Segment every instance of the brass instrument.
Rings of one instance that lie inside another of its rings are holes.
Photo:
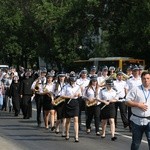
[[[39,80],[37,80],[35,85],[34,90],[35,93],[39,92]]]
[[[97,105],[98,102],[97,99],[93,99],[93,100],[88,101],[90,100],[86,100],[86,102],[85,102],[87,107],[89,107]]]
[[[46,85],[43,89],[43,91],[42,95],[46,95],[52,99],[52,102],[54,100],[54,96],[52,92],[48,91],[48,88],[47,90]]]
[[[55,107],[56,106],[65,101],[65,99],[60,96],[58,97],[52,101],[52,103]]]
[[[123,80],[126,80],[130,78],[131,77],[126,74],[122,72],[123,76]]]
[[[105,86],[106,79],[107,80],[116,78],[116,73],[114,73],[104,79],[99,85],[101,88],[101,86]]]

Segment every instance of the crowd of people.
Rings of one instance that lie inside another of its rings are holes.
[[[25,69],[21,66],[17,72],[13,67],[8,70],[0,70],[0,106],[1,110],[10,112],[13,111],[15,116],[19,115],[21,110],[23,115],[23,119],[28,119],[32,117],[32,100],[35,100],[37,112],[37,126],[41,128],[42,116],[44,120],[45,129],[53,131],[57,134],[61,132],[62,137],[66,137],[64,138],[69,141],[71,118],[73,118],[74,128],[74,138],[75,142],[79,142],[79,132],[82,128],[81,124],[82,120],[82,111],[85,111],[86,121],[86,133],[90,135],[92,121],[94,118],[95,132],[95,136],[101,136],[101,138],[105,138],[107,125],[110,124],[111,138],[112,141],[118,140],[114,130],[117,128],[117,114],[119,111],[122,121],[123,127],[128,128],[133,133],[131,150],[136,150],[139,148],[143,133],[145,131],[150,148],[150,74],[148,71],[144,71],[144,67],[142,66],[133,65],[128,67],[125,74],[121,69],[117,69],[113,66],[107,67],[108,66],[103,66],[101,71],[97,71],[97,67],[92,66],[89,72],[84,68],[78,73],[72,71],[67,74],[63,71],[55,73],[54,69],[48,72],[46,68],[42,68],[36,72],[30,69]],[[102,127],[102,131],[100,134],[100,125]],[[43,114],[41,115],[42,110],[43,110]]]

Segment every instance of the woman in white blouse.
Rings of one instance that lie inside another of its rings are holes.
[[[75,142],[79,142],[78,136],[79,130],[78,115],[79,117],[79,103],[78,99],[81,95],[81,88],[80,86],[76,84],[77,77],[73,74],[71,74],[69,78],[69,82],[68,83],[63,89],[63,91],[61,96],[66,99],[64,109],[64,111],[65,115],[64,113],[66,120],[66,140],[69,140],[69,134],[70,124],[71,118],[74,118],[74,127],[75,135],[74,139],[75,137]]]
[[[116,111],[115,113],[115,105],[114,101],[115,102],[118,100],[117,93],[113,88],[113,80],[109,79],[110,80],[106,80],[106,88],[102,89],[100,93],[100,99],[107,102],[108,103],[104,105],[102,104],[101,112],[102,128],[102,133],[101,138],[105,138],[106,127],[107,125],[107,120],[109,120],[111,132],[111,140],[114,141],[118,138],[116,137],[115,136],[115,122],[114,120]]]

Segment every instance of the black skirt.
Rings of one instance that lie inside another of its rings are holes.
[[[106,119],[115,118],[116,111],[115,110],[115,103],[111,103],[105,107],[101,110],[101,119]],[[104,105],[105,104],[101,104],[101,109]]]
[[[65,112],[64,116],[65,114],[65,118],[71,118],[77,116],[79,116],[79,100],[77,99],[70,99],[72,100],[68,99],[65,101],[64,112]]]
[[[53,104],[52,103],[51,104],[52,100],[48,95],[44,95],[43,102],[43,110],[53,110],[54,108]]]
[[[65,102],[62,102],[56,106],[54,106],[55,111],[56,109],[57,115],[57,119],[59,120],[64,118],[64,108]]]

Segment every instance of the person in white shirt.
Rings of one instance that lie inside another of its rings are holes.
[[[89,77],[90,77],[96,74],[97,70],[96,66],[92,66],[90,70]]]
[[[131,65],[127,67],[126,74],[130,77],[128,78],[132,78],[133,77],[132,72],[132,65]]]
[[[102,104],[101,108],[101,112],[102,128],[102,133],[101,138],[105,138],[107,122],[109,120],[111,132],[111,140],[114,141],[118,138],[115,135],[115,120],[114,122],[115,116],[115,112],[116,114],[115,107],[115,103],[118,99],[117,92],[113,89],[114,83],[113,85],[113,81],[112,79],[108,79],[107,81],[106,79],[106,88],[102,89],[100,93],[100,96],[99,96],[101,100],[105,101],[106,105]]]
[[[43,95],[45,86],[46,86],[46,79],[47,69],[45,68],[41,68],[39,77],[37,77],[39,78],[35,80],[31,86],[31,90],[32,90],[34,94],[35,92],[35,99],[37,111],[37,121],[38,127],[41,127],[41,112],[43,107],[43,103],[44,97]],[[43,111],[43,118],[44,116],[44,109]]]
[[[100,122],[100,102],[96,100],[100,99],[99,98],[100,87],[98,85],[97,78],[96,74],[94,77],[94,75],[90,77],[90,81],[88,86],[86,87],[84,92],[84,96],[86,100],[86,105],[87,103],[86,108],[86,131],[88,135],[91,131],[91,125],[93,117],[94,117],[95,131],[96,135],[99,136],[100,136],[99,126]],[[91,101],[91,105],[89,104]],[[95,101],[96,103],[93,102]]]
[[[132,76],[133,74],[132,78],[128,79],[127,82],[127,88],[126,86],[127,89],[127,93],[129,91],[134,87],[138,86],[142,84],[141,77],[139,75],[139,67],[137,65],[133,65],[135,66],[132,66]],[[131,109],[132,108],[128,107],[128,115],[129,127],[131,131],[130,121],[131,113],[132,115]]]
[[[150,150],[150,72],[143,72],[141,76],[142,82],[142,84],[138,86],[132,88],[129,92],[126,97],[126,102],[127,106],[130,106],[132,110],[132,114],[130,119],[131,121],[132,129],[131,127],[132,135],[132,139],[131,150],[138,150],[140,146],[143,135],[143,133],[145,133],[147,138],[149,148]]]
[[[80,78],[78,78],[76,82],[81,88],[82,95],[81,96],[79,99],[79,130],[81,130],[81,117],[82,111],[85,111],[85,102],[82,96],[83,94],[83,90],[84,92],[85,87],[87,87],[90,81],[88,77],[87,78],[87,73],[88,73],[86,69],[84,68],[85,69],[81,70],[80,74]]]
[[[60,131],[61,128],[62,130],[61,129],[62,134],[62,138],[63,137],[67,136],[65,134],[65,128],[66,120],[64,116],[64,110],[63,112],[64,107],[64,103],[65,105],[64,101],[61,101],[58,105],[54,105],[56,106],[54,107],[57,113],[56,128],[55,132],[57,135]],[[55,96],[54,101],[55,101],[60,98],[61,94],[62,96],[62,91],[63,89],[67,84],[66,80],[67,76],[66,78],[66,73],[64,71],[60,71],[58,74],[57,78],[54,84],[54,94]]]
[[[127,115],[127,106],[125,104],[125,97],[127,92],[126,88],[127,84],[126,86],[126,81],[123,80],[123,73],[124,72],[121,71],[117,72],[116,79],[114,82],[114,87],[117,92],[119,99],[115,104],[116,113],[115,120],[115,124],[117,128],[117,115],[118,109],[119,107],[121,118],[125,129],[128,125],[129,125]]]
[[[106,66],[105,65],[102,69],[102,76],[98,77],[97,79],[99,86],[103,87],[105,84],[106,79],[108,79],[108,67]]]
[[[55,118],[55,113],[54,104],[53,106],[52,102],[54,99],[54,86],[53,79],[54,75],[50,73],[46,76],[47,80],[44,92],[43,108],[44,112],[44,116],[45,128],[48,129],[49,129],[49,124],[48,126],[49,120],[50,117],[50,122],[51,130],[52,132],[55,128],[54,124]]]
[[[64,113],[65,113],[64,115],[66,119],[66,140],[70,140],[69,139],[70,122],[72,117],[74,120],[74,124],[75,138],[74,136],[75,142],[79,142],[78,136],[79,132],[79,125],[78,121],[79,111],[79,101],[78,99],[81,95],[81,88],[80,86],[76,84],[77,77],[73,74],[72,73],[69,77],[69,81],[67,85],[63,88],[61,97],[65,98],[66,100],[65,99]]]

